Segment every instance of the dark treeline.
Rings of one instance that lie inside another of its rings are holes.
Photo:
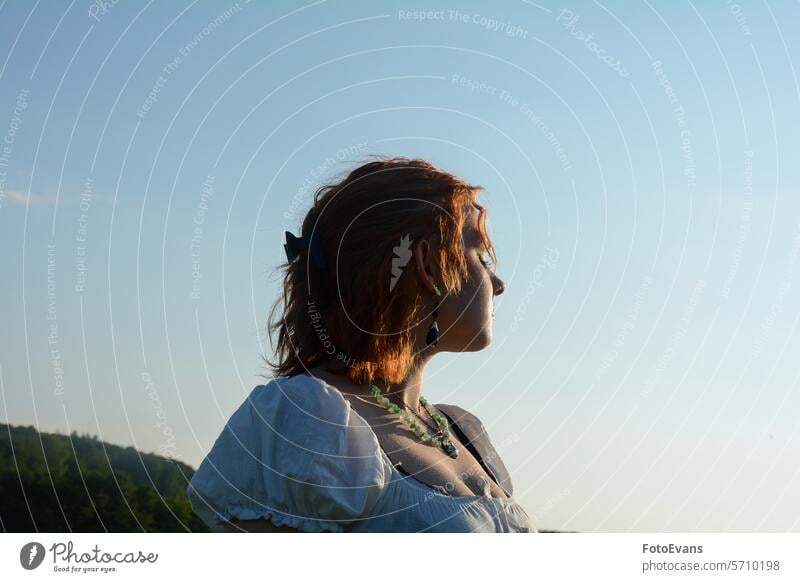
[[[41,433],[31,426],[13,426],[0,424],[0,532],[171,532],[208,531],[191,509],[185,492],[194,471],[189,465],[154,454],[141,453],[132,447],[122,447],[98,441],[96,436],[78,435],[75,431],[70,435]]]

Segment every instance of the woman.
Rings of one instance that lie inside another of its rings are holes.
[[[423,396],[423,368],[437,352],[481,351],[491,342],[494,297],[505,290],[489,259],[497,260],[487,230],[485,209],[475,201],[480,189],[423,160],[398,157],[372,161],[352,171],[343,181],[320,188],[302,225],[302,238],[286,232],[283,296],[273,305],[268,331],[277,335],[277,362],[268,361],[274,378],[255,389],[230,419],[190,483],[188,493],[194,511],[215,531],[337,532],[536,531],[522,507],[513,500],[511,480],[482,424],[476,417],[456,405],[431,405]]]

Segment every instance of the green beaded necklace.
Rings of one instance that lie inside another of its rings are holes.
[[[447,421],[431,406],[423,396],[420,396],[420,402],[435,421],[439,428],[438,432],[432,436],[422,429],[418,423],[401,408],[392,402],[382,394],[380,388],[373,384],[368,385],[373,396],[384,408],[393,413],[399,414],[402,419],[421,440],[428,445],[441,447],[450,457],[457,458],[459,454],[459,450],[451,440]]]

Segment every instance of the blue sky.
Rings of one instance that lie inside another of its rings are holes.
[[[198,466],[227,419],[260,379],[266,313],[276,296],[284,230],[296,232],[315,187],[373,154],[421,156],[483,187],[506,290],[497,302],[493,344],[480,353],[440,355],[427,370],[425,393],[434,402],[457,403],[480,416],[515,479],[516,496],[540,528],[592,531],[800,531],[800,447],[798,354],[800,215],[798,39],[789,26],[800,16],[798,3],[670,2],[622,3],[443,2],[432,4],[338,2],[4,2],[0,6],[0,232],[2,255],[0,375],[3,420],[51,431],[91,433],[111,442],[164,453]]]

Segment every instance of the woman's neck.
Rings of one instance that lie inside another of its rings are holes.
[[[392,402],[400,406],[404,406],[418,414],[423,408],[419,401],[423,387],[424,367],[430,357],[418,357],[417,362],[403,380],[399,383],[388,385],[384,382],[376,382],[382,393]],[[309,371],[313,375],[331,374],[338,379],[337,388],[344,389],[350,393],[361,396],[370,394],[369,387],[362,385],[357,385],[350,381],[346,374],[347,366],[341,362],[335,362],[321,363]]]

